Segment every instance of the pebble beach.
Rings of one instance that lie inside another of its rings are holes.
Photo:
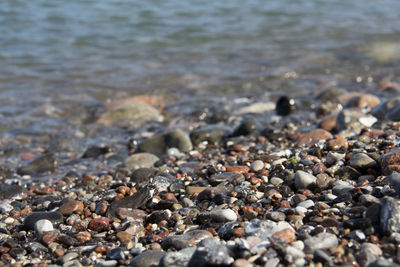
[[[151,95],[136,96],[105,103],[89,125],[109,137],[117,129],[126,133],[126,139],[116,141],[111,136],[105,144],[84,147],[82,153],[37,150],[23,153],[21,148],[33,145],[28,137],[21,134],[12,141],[19,158],[18,166],[1,168],[0,202],[0,262],[2,266],[221,266],[397,266],[400,262],[400,212],[399,205],[400,183],[399,112],[400,108],[399,85],[393,81],[365,91],[351,91],[336,87],[325,88],[314,94],[300,95],[294,98],[286,95],[261,99],[252,98],[214,99],[196,99],[197,110],[184,113],[186,105],[194,106],[193,102],[172,102],[166,97]],[[85,132],[76,137],[84,139]]]

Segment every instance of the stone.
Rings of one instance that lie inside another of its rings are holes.
[[[208,125],[203,127],[193,130],[190,135],[191,140],[193,145],[196,146],[205,141],[209,142],[210,143],[217,143],[221,142],[224,137],[229,135],[231,131],[231,128],[227,126],[221,125]]]
[[[54,231],[52,230],[54,230],[52,222],[46,219],[42,219],[35,222],[34,229],[37,236],[40,240],[40,238],[44,232]]]
[[[158,266],[160,262],[160,261],[166,254],[166,252],[159,250],[148,250],[133,258],[131,262],[130,266],[137,267],[149,267]]]
[[[290,114],[295,110],[296,104],[294,99],[290,98],[287,96],[281,96],[277,101],[275,110],[278,116],[286,116]]]
[[[122,243],[126,245],[130,243],[131,242],[133,237],[132,234],[129,233],[125,231],[120,231],[122,232],[118,232],[116,236],[117,236],[117,237]]]
[[[211,219],[216,222],[222,222],[235,221],[237,220],[237,216],[235,212],[233,210],[229,209],[218,209],[220,210],[216,210],[211,213]]]
[[[17,173],[21,175],[35,175],[47,172],[53,172],[57,169],[58,165],[57,159],[56,159],[54,155],[50,154],[45,154],[47,155],[43,155],[36,158],[26,165],[21,167],[17,169]]]
[[[309,199],[310,200],[306,200],[302,202],[301,202],[296,206],[300,207],[303,207],[307,209],[308,209],[314,206],[314,202],[313,201]]]
[[[385,197],[381,199],[380,218],[380,228],[383,234],[389,235],[393,233],[400,233],[400,200],[390,197]]]
[[[257,130],[259,126],[257,122],[252,118],[248,118],[248,119],[243,120],[241,124],[235,130],[232,134],[233,137],[242,136],[246,136],[252,133]]]
[[[240,258],[241,259],[236,259],[234,262],[231,266],[232,267],[251,267],[254,265],[252,264],[248,261],[248,260]]]
[[[230,255],[228,248],[223,244],[219,241],[213,238],[207,238],[202,240],[196,249],[188,264],[188,267],[195,267],[218,266],[229,266],[235,261]]]
[[[333,113],[321,119],[318,125],[318,127],[325,130],[330,132],[331,131],[335,130],[337,126],[337,118],[339,113]]]
[[[346,151],[348,147],[348,143],[347,139],[343,138],[339,139],[332,139],[327,142],[327,146],[329,150],[336,151]]]
[[[312,185],[313,185],[316,183],[317,179],[315,176],[306,172],[300,170],[295,172],[295,185],[297,189],[305,189]]]
[[[96,218],[91,220],[88,225],[88,229],[99,232],[107,231],[109,229],[110,225],[110,221],[109,219],[104,217],[99,217],[101,218]]]
[[[264,162],[260,160],[256,160],[251,163],[250,168],[253,172],[258,172],[264,169]]]
[[[161,247],[165,250],[172,248],[176,250],[181,250],[188,247],[194,247],[205,238],[212,238],[213,236],[209,231],[203,230],[193,230],[181,235],[171,235],[165,238],[163,242],[161,243]]]
[[[256,102],[234,110],[233,113],[235,115],[254,114],[258,114],[268,112],[274,109],[275,108],[275,104],[271,102]]]
[[[308,147],[312,145],[321,142],[319,141],[324,141],[333,137],[332,134],[327,131],[323,129],[315,129],[310,132],[303,135],[299,140],[297,144],[299,146],[304,146]]]
[[[191,140],[188,134],[180,130],[173,131],[156,135],[140,143],[138,149],[139,152],[146,152],[151,153],[160,157],[166,153],[169,148],[176,148],[183,152],[187,152],[192,149],[192,145]]]
[[[339,181],[341,182],[337,182],[335,186],[332,189],[332,193],[337,196],[343,195],[344,194],[353,190],[354,188],[353,186],[347,183],[343,182]]]
[[[100,156],[110,152],[111,151],[110,147],[106,146],[91,146],[83,153],[82,158],[96,158]]]
[[[135,170],[134,170],[131,175],[130,178],[131,181],[136,183],[137,184],[141,185],[142,184],[149,181],[150,179],[155,177],[156,176],[160,176],[165,177],[172,180],[175,178],[170,174],[166,172],[163,172],[157,169],[151,168],[139,168]]]
[[[337,130],[340,134],[340,135],[345,137],[360,133],[363,128],[368,128],[372,126],[377,120],[374,116],[370,115],[366,115],[361,109],[357,108],[348,108],[350,109],[345,109],[340,112],[337,119]]]
[[[389,261],[386,259],[381,258],[369,264],[368,263],[368,267],[400,267],[400,265],[391,261]]]
[[[382,170],[383,174],[388,175],[390,175],[393,171],[400,172],[400,148],[396,148],[398,147],[394,148],[389,152],[385,154],[381,157],[381,162]]]
[[[275,232],[272,236],[280,239],[287,243],[292,243],[295,239],[295,231],[291,228],[285,228],[285,229]]]
[[[75,252],[70,252],[66,254],[62,257],[61,261],[62,263],[63,264],[69,262],[79,257],[79,254]]]
[[[373,108],[379,104],[380,104],[381,101],[380,100],[377,96],[370,94],[364,94],[356,96],[355,96],[351,98],[346,102],[345,107],[349,107],[368,108]]]
[[[350,158],[349,165],[350,163],[350,166],[356,169],[363,170],[370,168],[376,168],[377,166],[377,162],[366,154],[364,153],[354,153]]]
[[[330,233],[322,232],[313,237],[307,238],[304,242],[306,251],[314,252],[315,250],[320,249],[322,250],[327,249],[334,248],[338,246],[338,240],[336,236],[336,235]]]
[[[141,126],[148,121],[155,121],[162,122],[163,118],[159,111],[153,107],[146,103],[142,101],[131,101],[131,102],[120,105],[109,111],[103,114],[99,117],[98,122],[106,126],[111,126],[127,128],[131,128],[135,129]]]
[[[357,180],[361,175],[361,173],[357,170],[354,168],[350,166],[346,166],[339,168],[334,174],[343,180]]]
[[[10,199],[23,193],[24,191],[23,187],[13,184],[10,185],[6,184],[0,184],[0,200]]]
[[[49,220],[54,225],[56,225],[63,222],[63,216],[61,213],[57,212],[32,212],[24,219],[23,228],[23,229],[28,230],[34,230],[34,227],[37,221],[44,219]]]
[[[144,152],[142,153],[138,153],[134,154],[126,159],[125,161],[125,165],[128,170],[132,171],[139,168],[150,168],[154,166],[154,163],[158,161],[159,159],[156,155],[149,153]]]
[[[62,214],[65,215],[70,215],[73,213],[80,214],[83,212],[84,208],[84,204],[80,201],[69,201],[65,203],[57,210]]]
[[[188,247],[176,252],[168,252],[161,260],[159,264],[160,267],[176,267],[187,266],[190,260],[196,249],[192,247]]]
[[[117,247],[112,249],[107,253],[106,258],[108,260],[123,260],[125,259],[125,255],[123,249],[119,247]]]
[[[400,106],[400,97],[397,97],[390,99],[379,104],[372,109],[371,114],[380,119],[386,119],[391,120],[398,121],[398,115],[395,114],[398,110]]]
[[[316,250],[315,250],[313,254],[314,258],[313,259],[314,262],[320,262],[324,265],[322,266],[334,266],[334,264],[333,260],[324,250],[318,249]]]
[[[225,173],[215,174],[211,175],[208,179],[211,184],[213,185],[217,185],[224,182],[229,182],[235,184],[237,184],[244,181],[245,179],[245,178],[242,174],[233,172],[223,172]]]
[[[390,185],[391,185],[394,190],[395,188],[396,193],[400,195],[400,173],[396,172],[393,172],[392,174],[388,176],[388,178],[390,181]]]

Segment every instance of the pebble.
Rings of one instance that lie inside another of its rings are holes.
[[[47,172],[53,172],[57,169],[58,165],[57,159],[56,159],[54,155],[50,154],[45,154],[47,155],[40,156],[36,158],[28,164],[17,169],[17,173],[21,175],[33,175],[42,173]]]
[[[209,231],[203,230],[193,230],[181,235],[171,235],[165,238],[161,245],[164,250],[168,250],[168,249],[172,248],[176,250],[180,250],[189,247],[194,247],[205,238],[212,238],[213,236]]]
[[[196,249],[188,264],[188,267],[195,267],[218,266],[229,266],[235,261],[230,255],[229,251],[226,246],[219,241],[215,239],[211,238],[207,238],[202,240],[199,245]]]
[[[328,249],[332,248],[337,247],[338,243],[338,239],[337,239],[336,235],[329,233],[324,232],[312,237],[308,238],[304,240],[305,248],[307,251],[312,251],[312,252],[318,249]]]
[[[144,152],[142,153],[138,153],[134,154],[126,159],[125,161],[125,165],[128,170],[132,171],[139,168],[150,168],[154,166],[154,163],[158,161],[160,159],[155,155],[150,153]]]
[[[380,211],[380,227],[381,231],[387,235],[389,235],[393,233],[400,233],[400,200],[390,197],[385,197],[381,200]]]
[[[295,174],[295,185],[297,189],[303,189],[307,188],[312,185],[316,183],[317,179],[315,176],[306,172],[298,170]]]
[[[207,125],[207,126],[196,129],[191,132],[190,137],[193,145],[196,146],[200,144],[202,142],[206,141],[210,143],[219,143],[224,137],[229,135],[231,131],[231,128],[227,126],[221,125]]]
[[[232,265],[230,266],[233,267],[251,267],[253,266],[248,260],[244,259],[236,259]]]
[[[105,231],[109,229],[110,225],[110,221],[108,218],[102,217],[103,218],[99,218],[93,219],[91,220],[88,225],[88,229],[99,232]]]
[[[256,160],[251,163],[250,168],[253,172],[258,172],[264,169],[264,162],[260,160]]]
[[[352,154],[352,155],[350,158],[349,164],[354,168],[364,170],[362,169],[375,168],[377,167],[377,165],[376,161],[367,155],[363,153],[354,153],[356,154]]]
[[[245,179],[245,178],[242,174],[234,172],[223,172],[225,173],[215,174],[210,176],[208,180],[209,180],[212,185],[217,185],[224,182],[230,182],[234,184],[237,184],[244,181]]]
[[[0,200],[10,199],[14,197],[15,196],[17,196],[24,192],[24,189],[20,185],[12,184],[11,185],[7,184],[0,184]]]
[[[61,263],[62,261],[62,264],[69,262],[79,257],[79,254],[75,252],[70,252],[66,254],[62,257]]]
[[[81,214],[83,212],[84,208],[84,204],[80,201],[69,201],[65,203],[57,210],[62,214],[65,215],[70,215],[73,213]]]
[[[312,145],[321,142],[319,141],[324,141],[333,137],[331,133],[323,129],[315,129],[310,132],[303,135],[299,140],[297,144],[299,147],[304,146],[308,147]]]
[[[23,228],[27,230],[33,230],[35,225],[37,221],[44,219],[48,220],[53,224],[58,224],[62,222],[63,222],[63,216],[61,213],[57,212],[33,212],[30,214],[24,219]]]
[[[222,222],[235,221],[237,220],[237,216],[235,212],[233,210],[229,209],[219,209],[221,210],[216,210],[211,213],[211,217],[213,221],[218,222]]]
[[[235,130],[232,134],[232,136],[246,136],[252,133],[259,127],[257,123],[258,122],[251,118],[250,118],[242,121],[242,122]]]
[[[308,209],[314,206],[314,202],[313,201],[309,199],[309,200],[304,201],[299,203],[297,206],[298,207],[303,207],[307,209]]]
[[[390,175],[393,171],[400,172],[400,148],[393,148],[392,150],[385,154],[381,157],[381,162],[383,174],[388,175]]]
[[[296,104],[294,99],[290,98],[287,96],[282,96],[277,100],[276,104],[276,108],[275,108],[277,115],[282,116],[286,116],[292,113],[295,109]]]
[[[35,222],[34,229],[37,236],[40,239],[44,232],[49,232],[54,230],[52,222],[46,219],[42,219]]]
[[[165,255],[162,258],[159,264],[160,267],[176,267],[187,266],[196,249],[197,248],[189,247],[176,252],[169,252]]]
[[[160,262],[160,261],[166,254],[166,252],[158,250],[148,250],[133,258],[130,264],[130,266],[137,267],[149,267],[158,266]]]

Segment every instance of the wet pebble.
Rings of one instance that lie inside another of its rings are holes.
[[[154,163],[158,161],[159,159],[156,155],[149,153],[144,152],[142,153],[137,153],[129,157],[125,160],[125,167],[132,171],[139,168],[149,168],[153,167]]]
[[[162,267],[176,267],[187,266],[190,260],[196,249],[197,248],[188,247],[176,252],[168,252],[161,260],[159,266]]]
[[[103,218],[99,218],[93,219],[91,220],[88,225],[88,229],[99,232],[105,231],[109,229],[110,225],[110,221],[108,218],[102,217]]]
[[[230,256],[229,251],[226,246],[219,241],[212,238],[208,238],[201,241],[199,245],[196,249],[188,264],[188,267],[195,267],[218,266],[230,266],[235,260]]]
[[[180,250],[185,248],[188,247],[192,247],[197,246],[198,243],[202,240],[206,238],[210,238],[213,236],[209,231],[203,230],[194,230],[186,233],[182,235],[171,235],[165,238],[161,245],[164,250],[169,250],[167,249],[173,248],[176,250]]]
[[[160,157],[167,152],[169,148],[176,148],[184,152],[190,151],[192,149],[192,145],[191,140],[188,134],[180,130],[169,132],[156,135],[140,143],[138,150],[140,152],[146,152],[151,153]]]
[[[211,213],[211,217],[213,221],[218,222],[222,222],[235,221],[237,220],[237,216],[235,212],[233,210],[229,209],[219,209],[221,210],[216,210]]]
[[[316,183],[317,179],[315,176],[306,172],[298,170],[295,174],[295,182],[296,188],[300,189],[304,189]]]
[[[80,214],[82,213],[84,208],[84,204],[80,201],[68,201],[61,206],[58,211],[62,214],[65,215],[70,215],[75,212],[75,213]]]
[[[137,256],[133,258],[130,264],[131,266],[136,267],[149,267],[158,266],[160,262],[160,260],[165,256],[166,252],[158,250],[148,250]]]
[[[23,228],[29,230],[33,230],[35,225],[37,221],[44,219],[48,220],[54,224],[58,224],[62,222],[63,220],[63,216],[61,213],[57,212],[33,212],[30,214],[24,219]]]
[[[33,175],[42,173],[47,172],[53,172],[57,169],[58,165],[57,159],[56,159],[54,155],[50,154],[45,154],[47,155],[40,156],[32,161],[26,165],[17,169],[18,174],[23,175]]]

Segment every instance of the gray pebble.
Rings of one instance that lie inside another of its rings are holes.
[[[255,160],[250,166],[251,170],[255,172],[261,171],[264,167],[264,162],[260,160]]]
[[[295,174],[295,185],[297,189],[305,189],[311,185],[316,183],[317,179],[315,176],[306,172],[298,170]]]
[[[229,209],[219,209],[221,210],[217,210],[211,213],[211,217],[213,221],[218,222],[222,222],[235,221],[237,220],[237,216],[235,212],[233,210]]]

